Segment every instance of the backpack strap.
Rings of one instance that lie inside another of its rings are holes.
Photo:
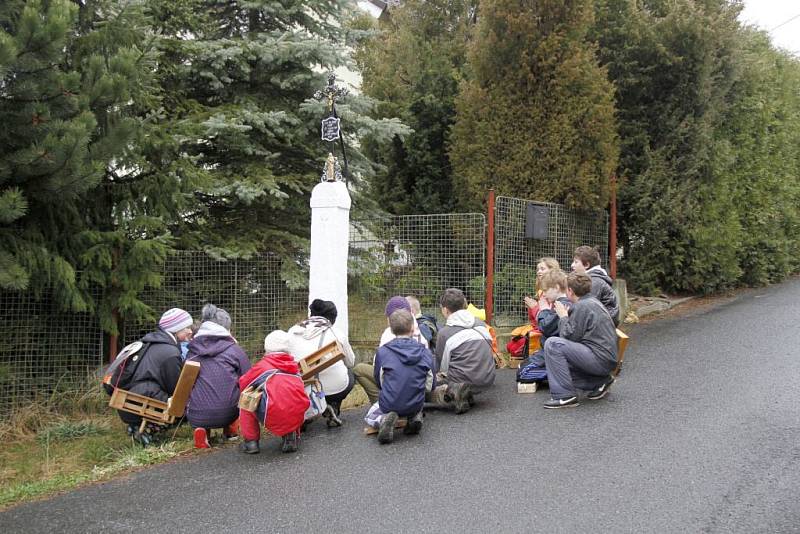
[[[143,346],[140,350],[126,356],[121,365],[117,379],[113,386],[114,390],[118,388],[119,381],[120,381],[125,371],[125,369],[132,356],[141,355],[134,361],[135,365],[131,372],[134,373],[145,356],[152,343],[146,342],[148,343],[143,342]]]

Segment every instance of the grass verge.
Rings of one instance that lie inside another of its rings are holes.
[[[163,443],[144,448],[133,442],[126,432],[125,427],[116,414],[107,412],[107,408],[97,408],[105,399],[99,391],[91,393],[84,392],[81,402],[72,404],[72,408],[65,411],[65,404],[60,404],[57,409],[41,404],[32,404],[17,411],[14,417],[0,427],[0,434],[6,444],[0,450],[0,510],[31,500],[74,488],[84,484],[108,480],[136,469],[160,463],[191,452],[193,448],[192,434],[188,424],[166,432]],[[352,409],[367,405],[368,399],[363,389],[357,383],[342,405],[342,409]],[[94,395],[100,395],[99,400],[91,400]]]
[[[0,454],[0,509],[29,500],[76,487],[82,484],[106,480],[118,474],[164,461],[192,450],[191,430],[186,426],[179,428],[174,439],[167,440],[162,444],[144,448],[132,441],[125,432],[125,425],[112,413],[73,421],[63,416],[56,422],[43,428],[36,434],[18,437],[5,445]]]

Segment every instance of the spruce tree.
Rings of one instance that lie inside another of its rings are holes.
[[[605,208],[608,202],[609,178],[617,164],[618,148],[613,101],[613,88],[595,57],[595,45],[586,38],[594,16],[590,0],[569,1],[541,0],[522,2],[507,0],[487,0],[479,5],[477,30],[469,51],[469,76],[457,101],[457,118],[453,133],[451,155],[454,169],[453,182],[462,207],[479,208],[489,188],[494,187],[499,194],[564,203],[575,208]]]
[[[347,64],[347,19],[356,7],[349,1],[256,0],[244,3],[196,0],[151,0],[150,5],[165,41],[162,46],[165,61],[157,74],[165,90],[163,112],[165,123],[182,131],[176,153],[194,164],[194,205],[186,212],[182,226],[175,232],[182,246],[201,248],[214,255],[227,258],[248,256],[263,251],[273,251],[285,258],[285,275],[297,283],[303,278],[293,269],[302,263],[301,253],[309,233],[309,191],[320,179],[328,147],[320,138],[320,120],[327,115],[327,103],[312,99],[315,92],[325,87],[328,72]],[[406,129],[396,120],[375,120],[368,117],[373,102],[351,94],[337,104],[349,163],[351,191],[358,197],[359,185],[372,170],[372,164],[359,152],[359,144],[369,137],[383,141]],[[364,206],[357,202],[353,209],[357,212]]]

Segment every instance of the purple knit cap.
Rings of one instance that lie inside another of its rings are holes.
[[[401,309],[404,309],[410,312],[411,310],[410,304],[408,302],[403,296],[394,296],[389,299],[386,306],[385,313],[386,317],[388,317],[394,312]]]

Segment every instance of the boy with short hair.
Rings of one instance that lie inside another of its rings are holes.
[[[373,363],[362,362],[357,364],[353,369],[356,381],[361,385],[368,397],[371,404],[377,402],[380,388],[374,377],[375,371],[373,358]],[[387,327],[382,334],[379,343],[379,347],[385,345],[396,337],[389,325],[389,318],[393,312],[402,309],[406,310],[413,313],[410,303],[405,297],[397,295],[390,298],[387,302],[385,309],[385,314],[387,323]],[[414,328],[411,338],[428,348],[428,341],[421,333],[415,319],[414,324]]]
[[[412,314],[416,321],[420,332],[422,336],[427,342],[428,348],[433,351],[436,345],[436,336],[438,332],[438,326],[435,317],[422,313],[419,300],[414,295],[407,295],[405,298],[410,306]]]
[[[496,368],[490,332],[485,322],[472,315],[467,309],[467,301],[463,292],[456,288],[447,288],[440,298],[441,313],[445,318],[445,324],[438,333],[435,354],[436,358],[437,380],[443,384],[433,391],[430,399],[431,403],[443,407],[452,407],[458,415],[468,411],[474,403],[474,394],[492,386],[495,380]]]
[[[591,294],[595,296],[607,309],[616,328],[620,321],[619,312],[619,306],[617,297],[612,287],[613,282],[609,275],[600,265],[600,254],[596,248],[583,245],[576,248],[573,257],[573,261],[571,265],[573,272],[590,276],[592,281]]]
[[[569,309],[572,303],[568,298],[566,293],[568,289],[567,276],[564,272],[559,269],[554,269],[544,274],[540,281],[540,287],[542,290],[542,295],[538,302],[539,311],[536,318],[538,327],[541,333],[541,344],[543,345],[547,338],[558,335],[559,319],[554,309],[555,302],[560,302]]]
[[[555,302],[561,302],[568,310],[572,304],[567,297],[567,275],[559,269],[554,269],[544,274],[538,282],[542,293],[538,303],[537,323],[542,335],[540,340],[542,348],[548,338],[558,335],[559,323],[559,318],[554,309]],[[544,350],[540,349],[523,361],[517,372],[517,381],[524,383],[541,382],[546,380],[546,375],[543,371],[545,364]]]
[[[617,363],[617,342],[616,329],[605,307],[590,293],[593,280],[586,274],[571,273],[567,278],[567,296],[573,304],[570,311],[560,302],[554,303],[554,309],[559,318],[559,336],[548,338],[544,345],[545,361],[552,398],[543,405],[549,409],[578,406],[577,388],[593,391],[586,397],[592,400],[604,398],[615,379],[611,374]]]
[[[407,417],[408,421],[403,434],[418,434],[422,428],[425,393],[432,390],[434,382],[433,357],[430,351],[420,343],[412,338],[414,331],[414,318],[410,311],[403,309],[398,309],[389,316],[389,326],[396,337],[378,349],[374,365],[374,378],[380,389],[378,400],[369,410],[365,418],[368,425],[379,429],[378,440],[381,444],[392,443],[394,436],[394,427],[398,417]]]

